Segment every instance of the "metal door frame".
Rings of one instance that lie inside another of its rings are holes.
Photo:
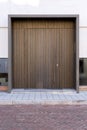
[[[12,21],[13,19],[17,19],[24,18],[22,19],[29,18],[33,18],[31,19],[35,18],[33,19],[41,18],[50,19],[48,18],[54,19],[54,18],[58,19],[62,18],[60,19],[64,18],[62,19],[66,18],[64,19],[75,19],[75,23],[76,27],[75,26],[76,38],[76,66],[75,64],[76,72],[76,85],[75,87],[77,92],[79,92],[79,16],[78,14],[76,15],[8,15],[8,92],[11,92],[12,86],[12,79],[13,81],[12,74]]]

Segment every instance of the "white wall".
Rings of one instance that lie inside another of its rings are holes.
[[[81,29],[80,27],[80,31],[79,34],[80,32],[79,37],[79,42],[80,40],[79,48],[79,53],[80,51],[79,56],[79,57],[84,58],[82,57],[87,58],[87,27],[82,27]]]
[[[0,56],[1,58],[5,58],[8,57],[8,29],[6,28],[0,28]]]
[[[79,23],[80,31],[80,49],[79,47],[80,52],[79,56],[82,57],[87,57],[87,37],[86,39],[87,31],[87,13],[86,15],[87,9],[87,0],[0,0],[0,57],[8,57],[8,47],[7,49],[8,43],[7,38],[8,34],[7,33],[7,29],[4,28],[7,27],[8,27],[8,14],[79,14],[80,18],[80,25]],[[1,51],[4,49],[6,51]],[[4,35],[4,39],[3,37]]]

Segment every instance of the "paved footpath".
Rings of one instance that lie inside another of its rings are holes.
[[[77,104],[87,104],[87,91],[82,91],[78,93],[74,90],[35,90],[37,89],[33,90],[34,89],[28,90],[15,90],[15,89],[10,92],[12,93],[1,92],[0,95],[0,104],[3,105],[11,105],[24,104],[28,105],[26,104],[45,104],[43,105],[51,104],[55,104],[55,105],[59,104],[63,105],[61,104],[68,104],[70,105],[79,103]]]
[[[0,130],[87,130],[87,105],[0,105]]]

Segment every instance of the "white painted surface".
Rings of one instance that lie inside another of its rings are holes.
[[[80,51],[79,56],[83,58],[83,57],[87,58],[87,28],[80,28],[80,38],[79,51]]]
[[[80,18],[80,22],[79,26],[82,27],[87,27],[87,14],[86,15],[87,9],[87,0],[0,0],[0,27],[8,27],[8,14],[79,14]],[[8,41],[6,41],[8,33],[4,29],[0,29],[0,57],[8,57],[7,48]],[[87,32],[87,28],[86,29],[80,28],[80,52],[79,56],[82,57],[87,57],[87,37],[86,39]],[[3,34],[5,39],[6,40],[2,40],[2,36]],[[3,47],[5,51],[5,53],[3,53],[3,52]],[[6,33],[4,34],[3,33],[4,31]],[[2,31],[2,34],[1,32]]]
[[[8,28],[0,28],[0,59],[2,57],[3,58],[7,58],[8,56]],[[79,57],[83,58],[83,57],[87,58],[87,28],[80,28],[79,41]]]
[[[86,15],[87,9],[87,0],[0,0],[0,16],[2,16],[0,20],[0,26],[8,26],[8,14],[79,14],[80,16],[80,26],[87,26],[87,19]]]
[[[8,29],[6,28],[0,28],[0,58],[7,58],[8,56]]]

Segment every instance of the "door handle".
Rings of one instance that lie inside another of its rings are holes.
[[[56,64],[57,67],[59,67],[59,64]]]

